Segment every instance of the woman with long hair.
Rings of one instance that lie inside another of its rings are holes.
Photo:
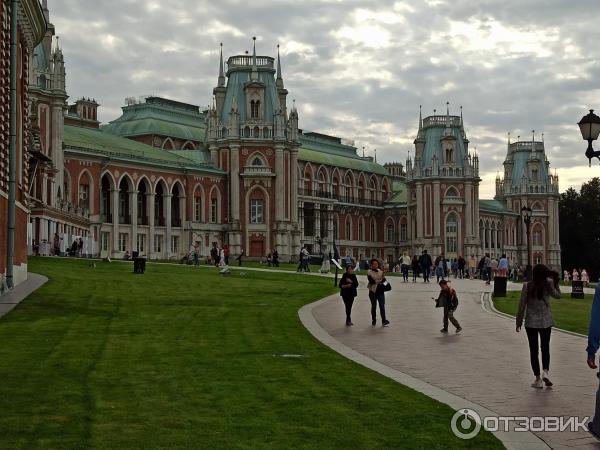
[[[525,314],[525,328],[529,343],[531,365],[536,380],[532,383],[532,387],[541,389],[545,386],[550,387],[554,384],[549,379],[550,352],[549,348],[551,329],[554,324],[549,300],[550,296],[560,300],[561,294],[559,287],[559,273],[549,270],[545,265],[539,264],[533,268],[531,281],[523,285],[516,322],[516,331],[520,332]],[[541,375],[538,355],[541,346],[543,372]]]

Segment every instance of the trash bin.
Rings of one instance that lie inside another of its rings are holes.
[[[507,278],[505,277],[495,277],[494,280],[494,289],[493,293],[494,297],[506,297],[507,287]]]
[[[574,280],[573,282],[572,280],[572,287],[571,298],[583,299],[584,297],[584,290],[583,281],[578,281]]]
[[[134,273],[144,274],[145,270],[146,259],[142,257],[136,257],[138,258],[134,258]]]

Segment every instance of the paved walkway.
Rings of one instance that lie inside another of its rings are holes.
[[[48,279],[44,276],[33,273],[28,273],[28,279],[7,293],[0,296],[0,317],[6,314],[14,308],[24,299],[48,281]]]
[[[586,366],[585,338],[553,330],[551,342],[551,375],[556,387],[552,389],[537,390],[530,387],[533,377],[530,367],[526,333],[515,333],[514,321],[483,309],[481,292],[487,289],[482,281],[453,280],[452,284],[459,293],[460,303],[456,316],[465,330],[459,335],[454,334],[452,324],[449,336],[441,335],[442,310],[434,308],[433,296],[437,296],[437,284],[411,283],[404,284],[399,278],[391,279],[393,290],[387,294],[386,303],[390,328],[382,328],[378,316],[378,326],[371,327],[370,307],[363,277],[353,313],[354,327],[346,327],[342,303],[339,297],[333,296],[312,308],[312,314],[318,324],[338,342],[377,362],[448,392],[502,416],[582,416],[593,415],[595,395],[598,382],[593,371]],[[585,432],[538,432],[535,434],[553,448],[600,449],[600,444]]]

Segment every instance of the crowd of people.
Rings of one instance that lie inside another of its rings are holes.
[[[585,288],[589,286],[590,278],[588,272],[584,269],[579,269],[573,268],[572,272],[566,269],[563,272],[563,280],[567,285],[574,281],[582,281]]]

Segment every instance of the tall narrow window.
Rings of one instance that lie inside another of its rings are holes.
[[[251,118],[259,118],[259,115],[260,101],[257,100],[257,101],[252,100],[250,103],[251,109]]]
[[[201,222],[202,214],[202,207],[201,196],[197,194],[194,198],[194,221],[197,222]]]
[[[211,202],[211,223],[216,223],[218,220],[218,199],[212,197]]]
[[[260,224],[264,223],[264,203],[262,199],[252,199],[250,202],[250,224]]]
[[[453,213],[447,217],[446,224],[446,256],[455,257],[457,256],[458,244],[458,221],[456,215]]]
[[[82,209],[83,208],[89,209],[89,185],[85,184],[80,184],[79,187],[79,205]]]

